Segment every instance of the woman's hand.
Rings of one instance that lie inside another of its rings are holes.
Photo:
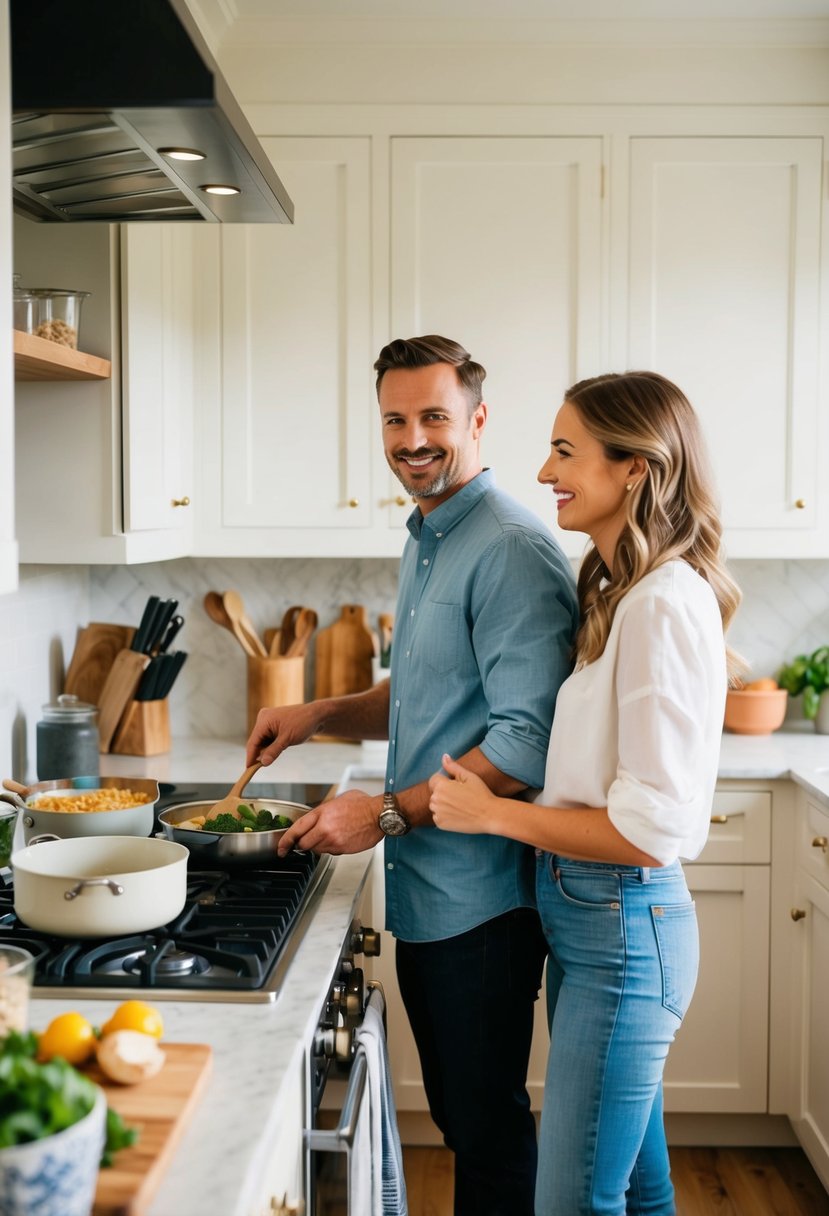
[[[430,798],[429,806],[436,826],[440,829],[469,834],[487,833],[493,830],[491,824],[499,801],[482,779],[452,759],[447,753],[442,758],[443,769],[448,776],[436,772],[429,780]]]

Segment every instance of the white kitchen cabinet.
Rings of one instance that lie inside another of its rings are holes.
[[[819,395],[822,138],[681,138],[673,137],[631,139],[629,198],[628,366],[658,370],[681,386],[701,416],[721,498],[729,553],[741,557],[815,557],[829,554],[829,499],[825,483]]]
[[[143,562],[185,555],[191,550],[188,509],[173,507],[173,499],[190,498],[191,404],[193,323],[190,315],[193,274],[189,225],[136,225],[122,236],[118,224],[52,225],[18,220],[15,225],[15,263],[28,285],[55,285],[90,291],[80,322],[81,344],[88,353],[111,359],[111,378],[71,382],[23,381],[15,385],[17,522],[21,561],[44,563],[120,563]]]
[[[294,225],[224,225],[219,232],[221,278],[205,291],[220,291],[217,354],[205,349],[221,388],[202,399],[202,474],[196,551],[207,554],[330,556],[373,552],[370,530],[372,520],[371,449],[380,439],[372,373],[370,187],[370,140],[363,138],[319,138],[264,138],[261,143],[277,167],[296,208]]]
[[[826,1048],[827,1014],[829,1010],[829,842],[829,812],[819,807],[802,791],[798,797],[795,896],[790,913],[792,942],[796,957],[796,976],[791,997],[795,1009],[794,1032],[795,1101],[790,1115],[795,1132],[824,1185],[829,1189],[829,1055]]]
[[[395,337],[437,332],[456,339],[488,368],[483,397],[491,407],[482,443],[482,460],[493,467],[499,484],[551,524],[555,510],[549,491],[536,484],[536,473],[548,455],[551,428],[562,390],[581,377],[600,371],[601,309],[601,138],[394,138],[392,142],[391,261],[391,327]],[[582,552],[584,537],[563,540],[574,554]],[[389,474],[390,513],[401,512],[393,500],[396,484]]]
[[[303,1175],[303,1129],[306,1125],[306,1097],[307,1045],[298,1043],[294,1059],[279,1093],[278,1099],[270,1115],[268,1130],[262,1141],[268,1148],[260,1163],[260,1178],[254,1188],[256,1196],[250,1208],[250,1216],[299,1216],[304,1210],[305,1185]]]

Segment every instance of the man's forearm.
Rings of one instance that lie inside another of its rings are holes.
[[[462,757],[456,757],[464,766],[482,778],[493,792],[502,797],[513,797],[525,788],[525,785],[498,769],[489,761],[480,748],[474,747]],[[398,793],[397,799],[402,811],[413,826],[433,826],[433,821],[429,806],[430,792],[427,780]]]
[[[388,739],[388,729],[390,686],[389,681],[385,680],[364,692],[319,701],[320,723],[318,728],[321,732],[363,739]]]

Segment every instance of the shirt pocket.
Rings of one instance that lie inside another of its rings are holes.
[[[466,665],[471,650],[461,605],[427,601],[418,608],[419,623],[412,657],[439,676],[454,672],[461,664]]]

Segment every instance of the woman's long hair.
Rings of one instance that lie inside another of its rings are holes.
[[[575,645],[577,666],[588,664],[603,654],[617,606],[628,590],[648,573],[669,560],[682,559],[709,583],[717,599],[725,632],[739,604],[742,595],[726,569],[721,550],[722,531],[705,446],[698,419],[686,397],[672,382],[654,372],[634,371],[621,374],[608,374],[578,382],[565,393],[565,401],[573,404],[588,432],[602,444],[608,459],[621,462],[639,454],[646,461],[646,471],[626,498],[627,520],[614,553],[612,570],[608,570],[595,546],[590,545],[580,568],[578,583],[581,617]],[[729,674],[733,675],[744,667],[741,658],[728,651]]]

